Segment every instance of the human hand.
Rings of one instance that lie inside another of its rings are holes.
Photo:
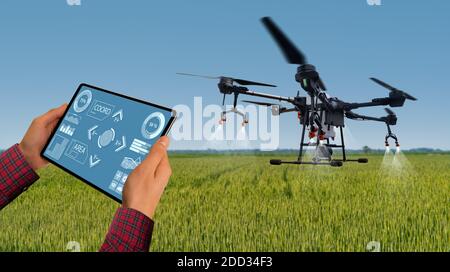
[[[154,213],[166,186],[172,173],[167,153],[167,149],[169,145],[169,139],[167,136],[163,136],[154,144],[148,156],[129,176],[125,184],[122,196],[123,201],[122,206],[126,208],[131,208],[143,213],[149,218],[153,218]]]
[[[64,104],[59,107],[51,110],[44,114],[34,119],[31,124],[22,140],[19,145],[19,148],[26,160],[33,170],[37,171],[36,170],[45,166],[49,163],[40,156],[41,152],[48,140],[52,132],[55,128],[58,122],[63,115],[67,107],[67,104]]]

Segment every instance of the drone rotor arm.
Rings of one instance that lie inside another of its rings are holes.
[[[264,106],[268,107],[273,106],[278,104],[276,104],[266,102],[254,101],[246,100],[242,100],[241,102],[253,104],[260,106]]]
[[[386,123],[386,122],[385,118],[371,117],[373,116],[362,115],[355,113],[351,111],[346,111],[345,113],[345,117],[346,117],[353,120],[366,121],[375,121],[382,122]]]
[[[366,107],[385,106],[390,105],[391,101],[392,100],[388,97],[383,97],[385,98],[376,98],[369,102],[365,102],[349,103],[343,103],[343,109],[347,111],[350,111],[354,109],[362,108]]]
[[[299,111],[295,108],[280,108],[280,114],[284,113],[293,112],[297,112]]]

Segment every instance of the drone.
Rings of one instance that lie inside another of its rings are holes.
[[[387,128],[384,145],[388,148],[390,139],[394,140],[396,147],[400,146],[397,136],[392,132],[391,127],[397,125],[397,116],[391,109],[385,108],[387,115],[383,117],[374,117],[355,113],[354,110],[361,108],[379,106],[402,107],[406,100],[416,101],[417,99],[404,91],[398,89],[376,78],[369,78],[375,83],[389,90],[389,95],[381,98],[375,98],[368,102],[357,103],[344,101],[326,94],[327,89],[315,66],[308,63],[306,56],[299,50],[270,17],[263,17],[261,21],[281,50],[288,63],[298,65],[295,79],[308,96],[300,96],[299,90],[295,97],[287,97],[252,91],[246,86],[275,87],[275,85],[246,80],[223,76],[215,77],[184,73],[176,73],[180,75],[194,76],[219,80],[218,89],[223,96],[222,105],[225,106],[225,99],[227,95],[234,95],[233,109],[222,111],[220,124],[226,123],[226,115],[232,113],[240,115],[243,119],[242,127],[249,123],[248,116],[236,109],[239,94],[279,101],[278,103],[244,100],[242,102],[255,104],[261,106],[271,107],[272,115],[277,116],[284,113],[296,112],[302,129],[298,156],[296,160],[288,161],[276,159],[269,160],[271,165],[291,164],[304,165],[327,165],[340,168],[346,162],[368,163],[368,158],[348,159],[346,154],[343,130],[345,123],[345,118],[354,120],[367,121],[375,121],[385,123]],[[311,159],[306,161],[304,157],[304,148],[314,146],[315,152]],[[338,159],[332,157],[334,148],[342,149],[342,157]],[[340,134],[340,143],[333,143],[336,136],[336,128]],[[308,132],[309,141],[305,142],[306,129]],[[286,106],[279,103],[290,104]]]

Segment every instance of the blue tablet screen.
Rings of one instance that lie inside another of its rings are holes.
[[[81,85],[71,102],[68,109],[43,153],[45,157],[61,167],[101,190],[116,200],[121,201],[123,188],[128,176],[147,156],[151,147],[162,134],[167,132],[168,126],[173,121],[171,109],[125,97],[86,85]]]

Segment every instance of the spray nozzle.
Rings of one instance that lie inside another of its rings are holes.
[[[245,118],[244,119],[242,123],[242,127],[243,127],[250,122],[249,121],[249,120]]]
[[[319,140],[321,140],[321,141],[325,139],[325,134],[322,130],[319,134]]]
[[[318,130],[319,129],[314,126],[312,126],[309,133],[309,138],[311,139],[316,137],[316,133]]]
[[[388,133],[385,138],[385,146],[388,147],[389,147],[389,141],[388,143],[389,138],[392,138],[395,142],[395,146],[398,147],[400,146],[398,140],[397,136],[396,135],[392,133]]]

